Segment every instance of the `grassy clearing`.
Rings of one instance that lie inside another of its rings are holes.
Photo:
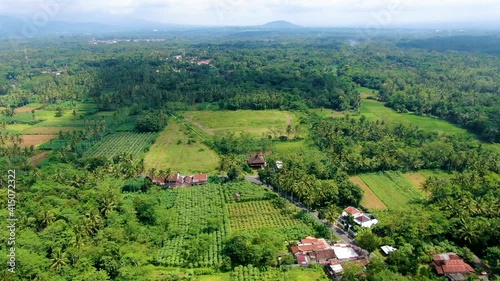
[[[371,210],[385,210],[388,208],[366,184],[359,176],[354,176],[349,179],[354,183],[357,184],[362,188],[364,192],[363,197],[361,201],[361,205]]]
[[[33,127],[32,125],[26,124],[8,124],[10,125],[6,125],[6,130],[11,133],[20,133],[25,131]]]
[[[423,193],[416,188],[411,182],[409,182],[401,172],[387,171],[389,172],[384,172],[364,174],[359,175],[359,176],[384,204],[390,209],[396,209],[405,206],[412,201],[422,199]]]
[[[147,169],[155,168],[158,170],[171,168],[172,170],[179,171],[183,173],[208,172],[215,170],[217,168],[219,161],[218,155],[204,144],[203,144],[199,138],[189,136],[188,129],[171,118],[168,126],[164,130],[151,147],[145,158],[145,164]]]
[[[123,153],[131,154],[135,157],[140,157],[149,147],[154,141],[156,137],[157,133],[134,133],[128,132],[126,133],[114,133],[106,136],[99,142],[93,146],[85,152],[84,157],[96,157],[103,156],[109,158],[113,158],[113,157]]]
[[[59,134],[60,131],[66,132],[78,130],[82,130],[84,128],[82,127],[31,127],[21,132],[25,135],[50,135]]]
[[[331,109],[323,108],[320,108],[316,109],[310,109],[311,111],[315,113],[322,118],[339,118],[344,117],[347,112],[340,111],[336,111]]]
[[[299,152],[304,151],[313,150],[317,150],[317,148],[311,148],[311,146],[307,144],[305,140],[300,140],[302,141],[284,142],[277,142],[273,143],[273,153],[284,154],[290,154]]]
[[[259,136],[270,131],[270,128],[277,128],[284,129],[288,124],[295,125],[298,121],[296,115],[294,113],[275,110],[258,111],[246,110],[240,110],[236,111],[190,111],[185,113],[184,117],[193,124],[202,129],[208,134],[213,135],[217,132],[239,132],[243,131],[248,132],[254,135]]]
[[[374,121],[379,120],[384,120],[385,122],[400,123],[407,125],[417,126],[426,131],[434,131],[439,133],[456,134],[470,134],[464,129],[445,121],[432,117],[418,116],[412,113],[405,113],[407,114],[398,113],[390,108],[387,107],[382,103],[378,101],[370,99],[362,99],[361,114],[366,116],[368,120]]]

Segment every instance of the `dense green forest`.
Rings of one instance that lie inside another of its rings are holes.
[[[500,140],[500,60],[488,37],[408,38],[387,34],[371,40],[341,31],[315,36],[301,31],[294,35],[273,32],[235,33],[219,30],[149,34],[116,34],[98,39],[109,44],[101,44],[86,35],[22,39],[14,45],[0,41],[0,177],[6,205],[1,216],[18,218],[14,230],[5,228],[0,239],[3,265],[13,260],[6,254],[15,252],[15,274],[2,269],[1,280],[299,280],[294,275],[324,276],[321,268],[285,269],[280,265],[295,263],[284,242],[311,236],[338,239],[327,225],[318,222],[310,213],[333,224],[346,206],[361,207],[377,216],[380,223],[354,240],[372,253],[381,245],[393,245],[399,249],[385,258],[374,257],[365,270],[346,270],[344,280],[444,280],[433,271],[431,254],[454,251],[473,265],[478,257],[486,264],[476,271],[487,270],[494,279],[500,277],[500,156],[497,144]],[[387,177],[397,182],[405,172],[429,173],[419,188],[401,183],[407,202],[391,205],[385,200],[386,209],[370,210],[361,203],[367,192],[351,178],[362,175]],[[208,185],[175,189],[162,189],[140,175],[171,177],[179,168],[167,163],[158,169],[160,159],[181,158],[190,163],[202,162],[193,154],[205,154],[208,150],[217,156],[218,166],[198,171],[210,174]],[[467,129],[469,133],[455,134],[425,129],[416,124],[407,125],[395,120],[370,120],[362,113],[362,103],[368,99],[375,100],[400,114],[445,120]],[[220,131],[188,118],[187,112],[241,112],[244,125],[230,126],[236,120],[221,120]],[[271,149],[273,153],[266,156],[268,165],[257,173],[260,179],[273,190],[244,181],[244,175],[258,176],[246,163],[250,154]],[[147,38],[153,35],[166,41],[135,42],[126,38]],[[276,120],[251,119],[265,112],[274,113]],[[181,153],[158,158],[150,157],[169,149]],[[475,49],[463,47],[461,41],[476,42]],[[296,200],[301,209],[284,199]],[[176,132],[168,131],[173,123]]]

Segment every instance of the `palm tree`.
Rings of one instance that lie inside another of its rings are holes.
[[[108,196],[105,196],[101,199],[100,204],[100,214],[105,217],[107,217],[108,214],[116,208],[116,199],[113,195],[112,197]]]
[[[68,263],[68,261],[66,253],[62,252],[60,248],[56,249],[55,249],[52,254],[51,257],[52,264],[51,264],[50,268],[58,272],[60,271],[62,267]]]
[[[59,183],[63,183],[64,181],[64,174],[62,170],[63,169],[57,169],[55,174],[54,176],[54,180]]]

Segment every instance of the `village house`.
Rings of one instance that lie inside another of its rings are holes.
[[[474,269],[455,253],[445,253],[443,254],[439,254],[433,255],[434,266],[438,275],[445,275],[449,280],[454,281],[467,280],[466,275],[475,272]]]
[[[263,169],[266,165],[267,164],[263,154],[259,154],[261,153],[253,155],[249,158],[248,163],[249,166],[254,169]]]
[[[155,176],[145,176],[152,181],[152,183],[159,186],[168,188],[179,187],[187,187],[206,184],[208,181],[208,175],[204,174],[187,175],[185,176],[177,172],[171,174],[171,175],[167,177]]]
[[[312,263],[316,263],[326,265],[335,265],[347,261],[355,261],[364,258],[362,249],[358,247],[348,244],[337,244],[331,245],[324,239],[311,237],[307,237],[296,244],[298,245],[289,247],[296,258],[298,264],[306,266]],[[339,266],[335,266],[331,269],[339,270]]]
[[[348,220],[351,215],[353,219],[353,222],[361,227],[369,228],[378,223],[378,220],[371,214],[366,213],[354,207],[350,206],[343,210],[343,212],[341,216],[338,221],[340,225],[344,227],[349,226],[349,234],[354,237],[357,233],[350,228],[355,225],[349,225]]]
[[[303,265],[307,265],[310,263],[318,263],[325,262],[329,259],[335,258],[334,251],[330,247],[330,246],[324,238],[307,237],[297,243],[297,246],[290,247],[292,252],[295,256],[298,264]]]

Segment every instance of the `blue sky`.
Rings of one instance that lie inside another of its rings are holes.
[[[30,18],[45,13],[52,19],[84,21],[96,21],[103,22],[110,19],[127,18],[134,18],[166,23],[206,25],[254,25],[276,20],[287,20],[297,24],[308,26],[368,26],[387,27],[417,23],[466,22],[497,22],[500,14],[500,1],[496,0],[433,0],[280,0],[143,0],[0,0],[0,14],[17,15]]]

